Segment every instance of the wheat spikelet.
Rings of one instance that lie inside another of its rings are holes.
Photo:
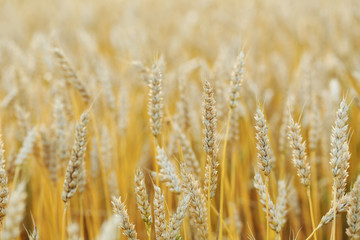
[[[154,195],[154,203],[153,201],[154,207],[154,219],[155,231],[156,239],[159,240],[166,240],[168,239],[167,226],[165,216],[164,200],[164,196],[161,192],[161,190],[158,186],[154,185],[155,194]]]
[[[279,132],[280,132],[279,141],[279,148],[280,152],[284,152],[285,150],[285,143],[288,136],[288,132],[287,130],[289,126],[289,122],[292,112],[293,112],[294,96],[290,94],[287,98],[285,106],[285,108],[283,111],[282,117],[282,121]]]
[[[334,180],[333,187],[334,196],[337,196],[332,201],[337,201],[341,199],[345,194],[346,182],[348,175],[349,162],[350,155],[349,151],[348,134],[348,127],[347,123],[348,115],[347,117],[348,106],[344,100],[340,103],[340,107],[337,112],[337,117],[334,125],[332,129],[331,144],[332,146],[330,163],[332,167],[332,172]]]
[[[269,195],[268,200],[269,216],[269,220],[270,228],[276,232],[276,233],[280,233],[282,226],[280,219],[279,213]],[[263,210],[266,214],[266,187],[264,183],[263,182],[261,175],[257,172],[254,177],[254,186],[256,189],[260,198],[260,201],[263,206]],[[282,204],[284,200],[282,198],[280,205],[282,208],[283,206]]]
[[[169,239],[172,240],[176,240],[179,238],[179,234],[180,228],[184,219],[187,210],[190,203],[190,195],[185,195],[181,200],[177,208],[177,209],[176,213],[174,213],[170,220],[169,225]]]
[[[21,182],[23,183],[18,184],[15,189],[11,194],[9,201],[7,217],[4,222],[4,226],[3,230],[1,234],[3,240],[8,240],[15,239],[19,237],[21,232],[21,224],[24,218],[26,204],[25,200],[26,202],[27,195],[25,191],[25,183]]]
[[[157,62],[153,64],[151,73],[149,79],[149,83],[148,81],[150,91],[149,92],[149,104],[148,111],[150,118],[151,129],[152,133],[155,138],[159,135],[161,129],[162,123],[163,112],[162,85],[162,72],[161,74],[159,63],[157,63]]]
[[[8,178],[6,173],[5,166],[4,149],[2,140],[0,134],[0,188],[0,228],[7,213],[9,193],[8,186]]]
[[[289,125],[289,129],[288,138],[290,142],[290,145],[293,150],[292,159],[293,163],[297,169],[298,175],[301,179],[301,183],[307,188],[310,184],[310,166],[308,161],[307,158],[305,140],[304,142],[301,135],[301,131],[299,123],[295,123],[292,117],[290,115]]]
[[[181,182],[178,176],[177,175],[177,171],[173,164],[170,161],[166,155],[165,151],[161,148],[158,145],[157,150],[157,157],[156,155],[157,162],[160,167],[159,176],[160,181],[165,182],[168,187],[169,187],[170,191],[172,191],[176,193],[180,193],[181,191]]]
[[[179,131],[178,130],[176,136],[177,134],[179,141],[179,143],[181,147],[183,155],[184,161],[186,168],[194,175],[192,176],[198,177],[201,171],[201,169],[199,163],[193,150],[189,141],[183,133]]]
[[[358,176],[356,181],[351,191],[351,196],[350,205],[347,211],[347,221],[348,227],[346,230],[346,234],[347,234],[349,238],[356,239],[360,239],[360,176]]]
[[[273,160],[271,149],[268,136],[267,134],[268,130],[266,123],[266,121],[263,113],[259,107],[258,106],[255,116],[256,124],[255,128],[257,131],[256,136],[257,142],[258,156],[259,160],[260,160],[258,164],[260,169],[264,172],[265,176],[268,176],[270,173],[272,168]]]
[[[52,180],[55,182],[57,181],[57,175],[59,168],[59,164],[60,166],[65,163],[68,156],[67,149],[66,140],[66,123],[67,125],[63,100],[59,97],[55,97],[55,102],[53,106],[53,115],[54,121],[53,125],[54,137],[54,145],[53,149],[52,157],[49,163],[49,169],[51,173]]]
[[[337,201],[336,206],[336,214],[347,211],[348,208],[350,204],[351,198],[349,194],[345,194],[341,199]],[[320,222],[320,226],[321,226],[325,225],[334,220],[334,208],[330,208],[330,209],[322,218]]]
[[[70,64],[63,51],[57,47],[53,49],[54,54],[61,68],[63,76],[64,76],[65,80],[73,85],[79,92],[84,102],[87,103],[90,101],[90,97],[84,85],[84,84],[79,78],[76,72]]]
[[[125,203],[121,201],[121,197],[117,198],[114,197],[112,201],[113,208],[113,212],[119,217],[119,227],[123,229],[124,230],[123,234],[132,240],[137,240],[137,233],[135,230],[135,226],[134,224],[130,222],[128,214],[126,208]]]
[[[204,195],[202,192],[198,182],[194,179],[192,175],[188,173],[184,165],[185,164],[181,164],[181,174],[183,181],[183,187],[185,194],[190,194],[190,201],[189,210],[192,220],[195,224],[196,229],[198,238],[202,239],[204,240],[208,238],[207,213],[206,204],[206,200]]]
[[[135,191],[138,209],[140,210],[142,220],[146,223],[147,226],[150,226],[152,223],[151,209],[150,204],[148,199],[148,195],[146,191],[145,180],[144,175],[141,169],[137,169],[136,171],[135,178]]]
[[[76,133],[74,146],[72,150],[72,155],[69,161],[65,177],[62,195],[62,201],[66,202],[74,195],[77,189],[79,180],[81,173],[82,166],[84,159],[86,147],[87,128],[88,120],[88,113],[84,112],[81,116],[80,121],[76,126]]]
[[[242,81],[243,81],[244,67],[244,53],[241,51],[237,57],[236,61],[234,65],[231,77],[231,87],[229,103],[231,108],[235,108],[238,104],[239,93]]]
[[[84,191],[86,186],[87,180],[87,173],[85,163],[85,161],[82,161],[78,183],[78,189],[80,194],[82,194]]]
[[[208,81],[204,81],[204,94],[203,99],[204,97],[203,108],[203,115],[204,137],[203,141],[204,147],[205,152],[210,156],[211,160],[215,160],[216,158],[217,153],[218,149],[217,150],[216,135],[217,121],[215,104],[216,104],[214,97],[214,93],[213,89]]]
[[[17,166],[22,165],[25,159],[32,153],[35,141],[37,136],[37,131],[35,126],[34,128],[30,130],[27,134],[26,138],[25,138],[21,148],[15,160],[15,165]]]
[[[216,138],[217,119],[216,112],[216,103],[214,97],[214,93],[213,89],[208,81],[204,81],[204,92],[203,115],[204,137],[203,142],[204,148],[207,155],[207,161],[205,169],[204,188],[204,192],[207,194],[210,190],[210,198],[214,198],[217,185],[218,172],[217,169],[219,164],[217,160],[217,154],[218,150]]]
[[[287,194],[288,196],[287,187],[285,181],[281,180],[282,181],[278,181],[278,194],[276,206],[277,213],[278,219],[279,224],[281,228],[285,225],[286,221],[286,217],[288,210],[288,201]]]

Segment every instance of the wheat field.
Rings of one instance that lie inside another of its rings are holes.
[[[181,0],[177,1],[163,0],[61,0],[1,0],[0,8],[0,239],[61,240],[117,240],[122,239],[157,240],[320,239],[360,239],[360,96],[360,2],[356,0],[302,0],[241,0]]]

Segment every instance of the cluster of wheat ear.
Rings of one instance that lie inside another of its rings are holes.
[[[41,1],[3,0],[0,6],[0,240],[30,239],[79,240],[91,239],[104,240],[237,240],[244,239],[271,240],[290,239],[321,240],[360,239],[360,102],[360,0],[331,1],[254,0],[185,0],[177,1],[161,0]]]

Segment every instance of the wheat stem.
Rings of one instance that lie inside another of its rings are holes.
[[[324,225],[321,223],[313,230],[313,232],[305,239],[307,240],[311,239],[311,238],[316,232],[317,231]]]
[[[270,235],[269,220],[269,179],[268,174],[266,177],[265,175],[265,180],[266,196],[266,237],[267,235],[266,239],[268,240],[270,239]]]
[[[307,196],[309,204],[311,218],[312,226],[313,231],[315,228],[315,224],[314,215],[312,203],[311,194],[310,186],[308,186],[307,189]],[[317,237],[315,233],[314,234],[314,239],[317,240]]]

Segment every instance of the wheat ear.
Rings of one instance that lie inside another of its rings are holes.
[[[148,199],[148,195],[146,191],[145,180],[144,175],[141,169],[137,169],[135,175],[135,192],[137,203],[138,208],[141,214],[141,219],[145,222],[148,232],[149,230],[151,231],[152,218],[151,213],[151,209],[150,204]]]
[[[112,201],[113,208],[113,212],[119,217],[119,226],[124,230],[123,234],[129,238],[127,239],[133,240],[137,240],[137,233],[135,230],[135,226],[134,224],[130,222],[129,217],[127,212],[126,207],[124,202],[122,202],[121,197],[117,198],[114,197]]]
[[[75,193],[77,189],[79,180],[82,173],[82,165],[84,160],[86,147],[86,143],[88,118],[88,112],[84,112],[81,116],[80,121],[76,126],[76,131],[75,142],[72,150],[72,154],[68,164],[67,170],[66,171],[64,183],[62,195],[62,200],[66,203]]]
[[[358,176],[356,181],[351,191],[351,196],[350,205],[347,211],[347,221],[348,227],[346,230],[346,234],[347,234],[349,238],[356,239],[360,239],[360,176]]]

